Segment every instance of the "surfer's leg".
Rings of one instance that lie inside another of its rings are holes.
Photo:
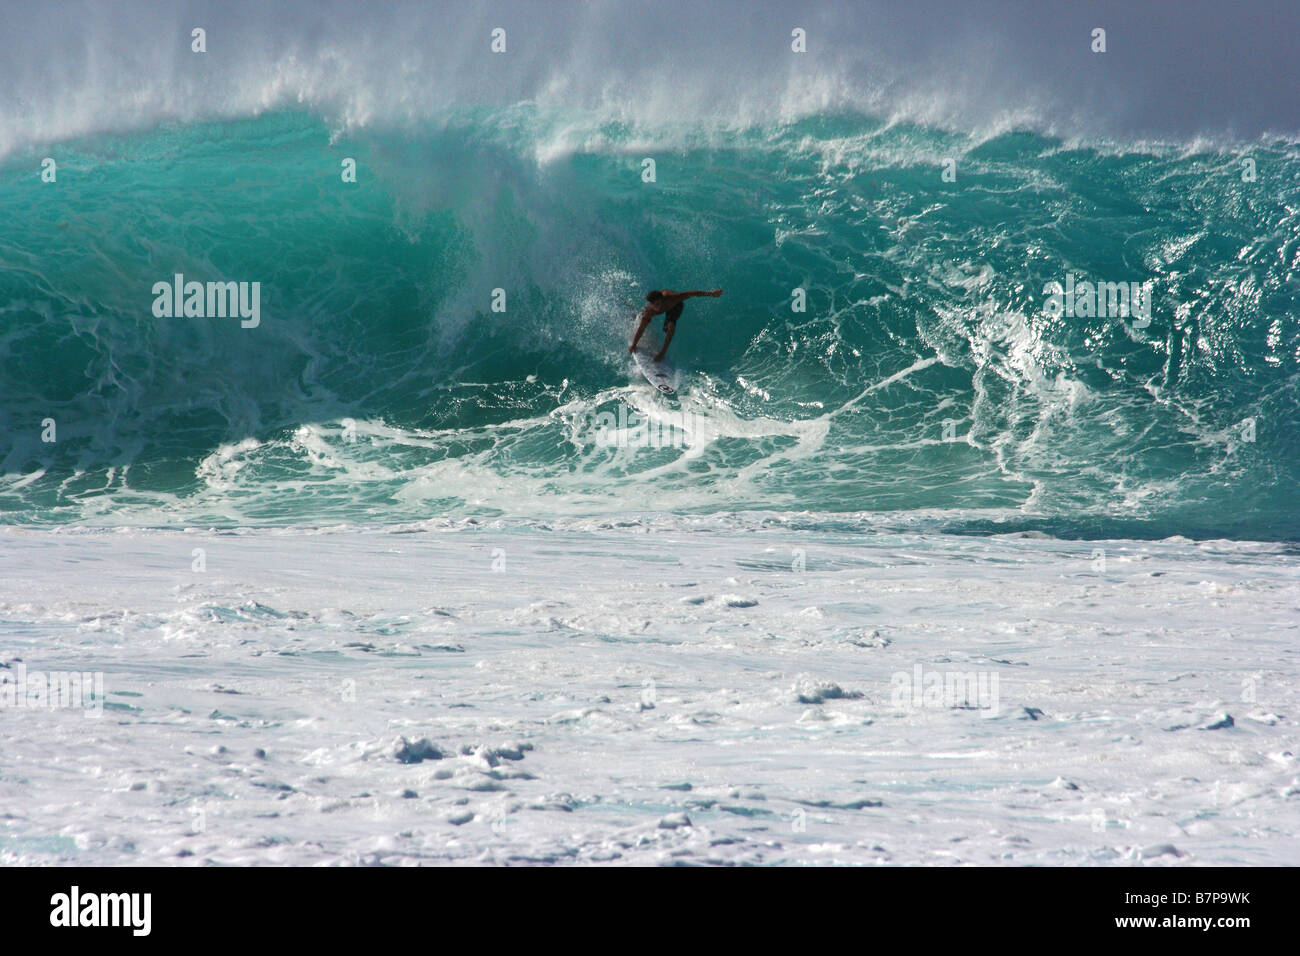
[[[666,321],[664,326],[665,334],[664,343],[661,349],[654,359],[657,362],[662,361],[675,333],[676,321]]]
[[[676,322],[682,313],[683,309],[683,303],[679,302],[664,314],[664,326],[665,338],[663,346],[654,360],[657,361],[662,361],[674,334]]]

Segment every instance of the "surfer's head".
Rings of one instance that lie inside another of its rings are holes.
[[[657,303],[664,297],[662,290],[653,290],[647,294],[646,298],[649,303]]]

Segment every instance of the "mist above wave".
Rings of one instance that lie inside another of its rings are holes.
[[[312,108],[340,128],[429,120],[452,108],[525,102],[583,110],[661,132],[684,123],[735,127],[841,110],[967,130],[1029,126],[1062,135],[1181,137],[1289,132],[1300,129],[1300,104],[1293,95],[1298,70],[1285,24],[1300,20],[1292,3],[1261,2],[1249,18],[1201,1],[1181,4],[1175,20],[1160,3],[1103,3],[1052,11],[1009,1],[972,8],[955,0],[897,6],[889,3],[663,3],[638,7],[614,1],[474,5],[292,1],[276,4],[191,2],[42,5],[15,1],[0,13],[0,153],[98,130],[149,126],[163,121],[251,115],[288,106]],[[1106,29],[1107,52],[1092,52],[1092,30]],[[194,29],[203,29],[205,53],[192,52]],[[796,29],[803,32],[807,52],[794,52]]]

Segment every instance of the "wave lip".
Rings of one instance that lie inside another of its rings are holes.
[[[43,4],[14,0],[0,14],[0,155],[101,131],[151,128],[161,123],[253,117],[284,108],[309,108],[338,131],[422,123],[474,105],[497,108],[523,103],[589,112],[604,121],[636,125],[658,136],[686,124],[734,129],[850,110],[884,119],[991,135],[1025,127],[1053,135],[1119,139],[1224,136],[1250,141],[1265,133],[1294,136],[1300,129],[1300,106],[1291,94],[1300,73],[1285,25],[1300,20],[1293,3],[1265,0],[1246,18],[1208,2],[1182,3],[1177,19],[1155,0],[1050,15],[1009,0],[974,9],[955,0],[899,7],[888,3],[769,3],[655,4],[633,9],[617,1],[548,3],[544,17],[525,0],[483,6],[409,3],[390,11],[356,0],[292,0],[269,7],[254,1],[157,5],[149,0],[126,0],[108,7],[90,1],[62,4],[57,17]],[[1092,53],[1092,30],[1107,29],[1108,52]],[[204,30],[205,52],[193,52],[195,29]],[[492,52],[497,30],[504,31],[505,51]],[[1216,57],[1200,55],[1208,37],[1216,44]],[[795,31],[802,31],[805,52],[796,52]]]

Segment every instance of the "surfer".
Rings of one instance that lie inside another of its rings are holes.
[[[676,322],[683,310],[683,304],[686,299],[699,296],[720,297],[723,290],[674,292],[668,289],[650,291],[646,297],[648,303],[639,314],[639,323],[628,351],[633,354],[639,341],[652,318],[663,313],[665,334],[663,346],[652,361],[659,362],[663,360],[674,334]]]

